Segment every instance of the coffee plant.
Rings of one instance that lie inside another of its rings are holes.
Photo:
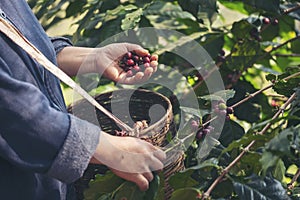
[[[161,0],[71,0],[43,0],[37,1],[27,0],[46,30],[59,25],[61,21],[68,19],[72,20],[76,29],[74,33],[65,36],[70,38],[75,45],[94,47],[117,33],[125,32],[128,37],[124,41],[137,41],[151,52],[159,55],[158,71],[165,76],[154,77],[156,81],[167,78],[176,86],[176,91],[171,91],[157,85],[149,85],[144,88],[159,92],[169,97],[174,106],[174,119],[178,121],[177,117],[180,109],[193,116],[181,131],[185,132],[186,137],[177,139],[185,144],[186,139],[194,138],[190,145],[185,147],[185,170],[173,174],[168,181],[173,190],[171,200],[216,199],[273,200],[300,199],[300,54],[300,3],[296,0],[180,0],[175,1]],[[84,189],[84,196],[78,197],[89,200],[128,199],[140,200],[145,199],[164,200],[164,188],[166,182],[161,174],[156,174],[148,191],[141,193],[133,183],[126,182],[108,171],[91,178],[88,188]],[[205,49],[216,64],[214,68],[201,69],[200,75],[198,66],[193,66],[183,58],[171,53],[172,49],[189,43],[193,39]],[[185,97],[189,92],[181,88],[180,81],[173,76],[175,70],[180,72],[198,97],[198,103],[202,113],[196,112],[194,108],[176,106],[176,97]],[[221,117],[225,117],[225,123],[220,136],[214,143],[213,148],[204,159],[198,150],[203,144],[204,139],[215,132],[211,122]],[[209,94],[205,82],[213,71],[219,71],[226,89],[216,94]],[[157,33],[145,35],[138,28],[151,27],[158,29],[174,30],[182,34],[168,35],[162,44]],[[122,64],[129,71],[136,65],[130,52]],[[101,78],[98,91],[103,91],[105,87],[114,85],[109,81]],[[149,57],[141,60],[142,64],[149,63]]]

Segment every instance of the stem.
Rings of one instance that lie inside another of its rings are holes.
[[[274,86],[274,84],[271,84],[267,86],[266,87],[259,90],[251,94],[250,94],[245,98],[235,104],[231,106],[232,108],[236,107],[252,98],[266,90],[272,88],[270,87]]]
[[[287,14],[295,11],[299,9],[300,9],[300,4],[298,3],[297,2],[297,6],[290,8],[284,10],[283,13],[283,14]]]
[[[250,94],[245,98],[235,104],[231,106],[232,108],[236,107],[252,98],[266,90],[272,88],[270,87],[274,86],[274,82],[273,84],[271,84],[267,86],[266,87],[259,90],[251,94]],[[300,76],[300,72],[296,72],[298,73],[293,74],[282,79],[282,80],[286,81],[292,78],[294,78],[298,76]]]
[[[231,168],[237,164],[241,159],[249,150],[255,143],[257,141],[253,140],[250,144],[246,146],[238,156],[232,161],[214,181],[203,195],[203,196],[202,200],[207,199],[210,195],[213,190],[217,185],[224,177],[224,176],[228,174]],[[296,93],[293,93],[293,94],[285,103],[275,114],[272,118],[272,120],[277,118],[289,105],[295,98],[296,97]],[[258,134],[262,135],[270,128],[271,124],[272,123],[268,123]]]
[[[284,78],[283,80],[286,81],[290,79],[295,77],[300,76],[300,72],[296,72],[298,73],[292,74],[289,76]]]
[[[268,52],[266,53],[269,54],[274,51],[282,47],[283,46],[284,46],[289,43],[294,41],[295,40],[299,39],[300,37],[300,35],[299,35],[295,36],[295,37],[288,40],[283,43],[278,45],[274,47]]]
[[[283,54],[277,53],[273,55],[276,55],[274,56],[283,57],[300,57],[300,54],[293,53],[291,54]]]
[[[293,185],[296,181],[300,175],[300,170],[299,167],[296,173],[293,177],[291,181],[288,185],[288,189],[292,190],[294,187],[294,185]]]

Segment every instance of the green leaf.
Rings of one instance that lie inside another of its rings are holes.
[[[254,140],[258,141],[262,141],[266,140],[267,136],[263,135],[246,134],[243,137],[237,140],[235,140],[231,143],[228,145],[229,146],[222,151],[224,152],[228,152],[233,150],[233,149],[247,146],[248,144]]]
[[[130,13],[126,14],[124,19],[122,20],[122,24],[121,26],[122,30],[126,30],[135,28],[138,23],[141,19],[141,17],[143,14],[143,10],[141,8],[137,9],[137,10]]]
[[[243,38],[246,38],[245,40],[240,40],[240,42],[236,43],[234,47],[232,47],[236,50],[231,54],[231,56],[227,58],[226,66],[233,71],[238,70],[244,70],[255,63],[259,57],[263,54],[261,50],[260,45],[256,40],[252,40],[248,39],[247,40],[247,35],[243,35]],[[244,31],[242,29],[240,33]]]
[[[199,7],[200,2],[197,0],[179,0],[178,2],[180,6],[181,6],[183,10],[190,12],[192,14],[193,14],[196,18],[198,13]]]
[[[187,107],[181,106],[180,109],[184,112],[188,114],[190,114],[198,118],[200,118],[209,112],[207,111],[205,111],[201,109],[201,110],[189,107]]]
[[[144,199],[142,200],[154,200],[156,197],[158,193],[158,190],[160,186],[160,179],[159,175],[155,174],[154,175],[154,179],[150,182],[149,189],[145,192]]]
[[[234,97],[235,93],[235,91],[233,90],[222,90],[224,91],[219,91],[209,95],[201,96],[200,98],[208,101],[212,101],[217,100],[215,101],[222,100],[227,101],[229,99],[233,97]]]
[[[286,190],[282,187],[281,183],[275,179],[270,177],[266,177],[262,180],[261,178],[256,176],[252,176],[247,179],[246,178],[247,182],[242,182],[234,181],[233,183],[235,192],[236,192],[241,199],[246,200],[284,200],[288,200],[290,199],[288,195],[286,194]]]
[[[168,17],[169,19],[173,18],[174,19],[188,19],[195,20],[195,17],[189,12],[183,11],[180,6],[170,2],[156,1],[144,11],[145,15],[156,15]]]
[[[170,200],[197,200],[200,198],[197,198],[199,194],[199,191],[197,189],[193,188],[183,188],[185,189],[180,189],[176,190],[173,192],[171,197]]]
[[[244,6],[243,2],[239,2],[235,1],[234,2],[226,0],[219,0],[220,3],[226,7],[232,10],[234,10],[240,12],[240,13],[248,15],[249,14],[247,10],[244,9]]]
[[[243,39],[248,36],[249,36],[250,32],[254,27],[255,29],[255,26],[253,25],[248,21],[244,19],[241,20],[233,23],[231,31],[234,37],[238,39]]]
[[[261,159],[259,161],[261,162],[262,166],[262,171],[264,175],[266,175],[268,171],[268,169],[273,167],[277,165],[277,163],[279,160],[279,156],[276,155],[268,151],[263,153]]]
[[[96,175],[95,179],[90,181],[89,186],[89,188],[84,191],[84,194],[85,200],[94,200],[98,198],[104,194],[111,193],[116,189],[123,183],[124,183],[124,180],[113,174],[113,173],[109,171],[105,174],[103,175],[97,174],[99,175]]]
[[[277,80],[277,75],[271,74],[267,74],[266,76],[266,80],[271,81]]]
[[[199,183],[190,176],[194,173],[194,170],[189,169],[182,172],[179,172],[170,177],[169,181],[168,181],[171,187],[175,190],[182,188],[191,187],[193,187],[197,185]]]
[[[225,123],[220,137],[219,140],[223,146],[227,146],[235,140],[240,139],[245,133],[244,128],[236,122],[232,121],[229,121]]]
[[[135,183],[130,182],[126,182],[122,184],[115,193],[114,200],[121,200],[125,199],[132,200],[142,200],[144,198],[145,192],[141,191],[137,186]]]
[[[211,25],[216,18],[217,12],[217,5],[216,0],[199,0],[199,4],[197,16],[199,20],[201,20],[204,25],[209,26]]]
[[[290,150],[292,148],[296,150],[300,150],[300,142],[299,144],[300,138],[300,127],[298,124],[298,126],[285,129],[278,135],[271,140],[271,141],[266,144],[266,149],[269,151],[273,151],[286,155],[292,155]]]
[[[209,54],[212,58],[216,58],[223,47],[224,45],[224,34],[216,33],[210,33],[206,34],[200,39],[200,43],[203,47]],[[204,39],[205,37],[205,41]]]
[[[271,13],[280,13],[280,0],[249,0],[245,0],[244,3],[250,5],[248,6],[252,6],[255,9],[259,9],[270,12]]]
[[[234,114],[238,119],[248,121],[246,122],[253,123],[259,121],[261,117],[261,111],[264,109],[270,110],[271,109],[269,104],[267,98],[265,98],[264,94],[259,94],[249,100],[245,102],[240,106],[234,108]],[[228,101],[228,105],[233,105],[246,97],[248,94],[253,93],[257,91],[250,82],[243,80],[244,81],[239,80],[236,85],[233,86],[233,88],[236,92],[234,97]]]
[[[291,127],[284,130],[279,134],[272,139],[267,143],[265,145],[265,150],[262,155],[262,157],[260,160],[263,166],[263,171],[265,175],[269,169],[270,168],[274,168],[275,166],[275,171],[273,172],[276,172],[278,177],[278,168],[276,171],[276,167],[280,167],[280,158],[285,159],[297,159],[299,155],[300,145],[300,126],[296,126],[298,127]]]
[[[286,170],[286,168],[283,161],[281,160],[283,159],[279,159],[273,171],[273,174],[274,178],[275,178],[280,181],[284,181],[283,180],[285,176]]]

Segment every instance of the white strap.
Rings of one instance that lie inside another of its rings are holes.
[[[0,31],[2,32],[26,52],[34,59],[54,75],[71,88],[83,97],[94,106],[114,121],[119,125],[120,125],[122,129],[131,133],[133,132],[133,129],[123,122],[116,117],[102,106],[82,88],[66,74],[62,70],[57,67],[50,61],[32,44],[22,35],[22,33],[9,23],[5,19],[0,16]]]

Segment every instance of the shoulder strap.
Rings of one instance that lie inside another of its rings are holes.
[[[120,125],[122,129],[129,132],[133,132],[133,129],[116,117],[102,106],[82,88],[77,84],[66,74],[62,70],[57,67],[50,61],[31,43],[25,38],[21,32],[12,25],[2,16],[0,16],[0,31],[4,34],[20,47],[45,68],[62,81],[83,97],[94,106],[114,121],[119,125]]]

